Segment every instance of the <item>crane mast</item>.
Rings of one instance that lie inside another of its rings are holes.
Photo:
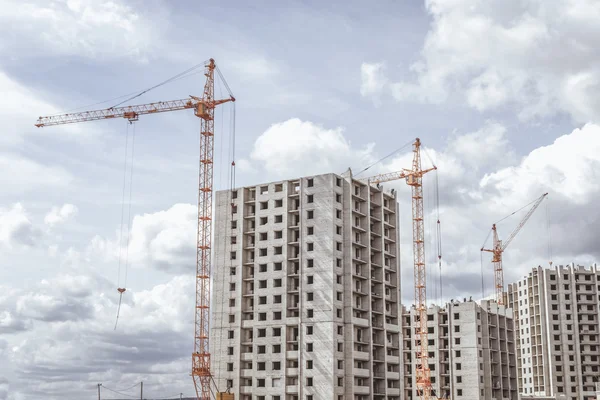
[[[203,98],[205,107],[198,108],[195,115],[201,119],[198,203],[196,279],[196,294],[195,317],[194,351],[192,355],[192,375],[198,399],[209,400],[211,392],[210,387],[212,375],[210,368],[211,358],[209,346],[210,292],[212,213],[214,130],[214,62],[212,58],[205,74],[207,78],[204,89]]]
[[[486,249],[482,247],[480,251],[491,252],[492,254],[492,262],[494,270],[494,281],[496,300],[499,305],[505,305],[506,303],[504,296],[504,285],[502,259],[502,255],[505,250],[541,203],[548,194],[547,192],[538,198],[517,226],[511,233],[506,241],[499,240],[496,223],[492,225],[493,239],[493,245],[492,249]]]
[[[414,272],[414,291],[416,311],[414,324],[415,328],[416,368],[416,383],[421,399],[428,400],[437,397],[432,394],[432,388],[428,358],[427,300],[426,289],[426,273],[424,239],[424,222],[422,176],[438,167],[435,167],[423,170],[421,166],[421,158],[420,151],[421,143],[418,137],[413,144],[413,157],[412,168],[396,172],[381,174],[370,178],[364,179],[370,183],[379,183],[403,178],[412,190],[412,213]]]
[[[424,236],[423,201],[422,180],[423,172],[421,168],[420,145],[420,141],[418,138],[414,145],[414,153],[412,169],[412,174],[407,177],[407,183],[412,189],[413,242],[414,272],[414,278],[415,300],[418,310],[416,330],[417,337],[416,341],[418,346],[417,354],[417,358],[421,362],[417,365],[416,381],[417,387],[420,391],[421,398],[427,400],[431,398],[431,390],[432,390],[428,360],[428,340],[427,317],[426,278]]]
[[[191,109],[200,120],[199,172],[196,262],[196,280],[194,348],[192,355],[192,372],[197,398],[203,400],[211,400],[211,387],[212,375],[210,367],[211,359],[209,344],[210,293],[212,220],[213,195],[214,113],[215,107],[226,102],[234,102],[235,98],[230,94],[230,98],[214,100],[214,72],[217,67],[213,58],[205,66],[206,81],[202,98],[191,96],[187,99],[111,108],[52,116],[40,117],[34,126],[41,127],[116,118],[125,118],[130,122],[137,121],[140,115]]]

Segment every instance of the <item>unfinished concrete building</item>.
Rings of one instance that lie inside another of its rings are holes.
[[[281,400],[353,399],[399,400],[401,395],[400,283],[399,272],[397,201],[394,194],[336,174],[326,174],[218,192],[216,196],[216,212],[212,324],[211,339],[213,373],[219,388],[229,387],[238,399]]]
[[[549,268],[536,267],[524,278],[508,286],[509,304],[513,307],[516,320],[518,347],[518,363],[520,390],[523,398],[531,397],[540,398],[583,400],[596,398],[596,387],[600,374],[600,331],[599,314],[600,292],[600,271],[595,264],[589,269],[579,266],[572,265]]]
[[[500,306],[494,301],[484,301],[479,304],[473,301],[456,302],[452,301],[443,307],[431,306],[428,311],[429,357],[432,384],[438,396],[456,399],[479,399],[483,400],[518,399],[518,389],[516,365],[516,349],[513,317],[511,309]],[[415,368],[414,329],[413,324],[415,311],[414,307],[408,310],[403,308],[403,362],[404,392],[403,399],[418,399],[414,378],[416,373]]]

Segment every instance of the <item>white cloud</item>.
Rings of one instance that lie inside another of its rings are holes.
[[[26,42],[30,52],[41,53],[50,52],[54,55],[71,56],[76,55],[101,59],[111,57],[127,57],[143,61],[160,37],[156,33],[156,23],[150,23],[140,11],[119,0],[62,0],[50,2],[35,0],[25,2],[13,0],[6,0],[0,12],[0,31],[4,40],[0,40],[0,47],[6,52],[13,51],[13,57],[28,56],[22,49]],[[20,48],[15,47],[16,42],[20,44]]]
[[[109,260],[117,260],[120,254],[123,264],[127,256],[131,267],[146,267],[150,266],[164,271],[180,273],[194,271],[195,267],[197,214],[197,206],[189,204],[176,204],[167,210],[135,216],[132,221],[128,255],[127,251],[127,236],[126,230],[124,226],[120,252],[119,248],[119,234],[118,230],[115,239],[106,239],[99,236],[94,237],[88,249],[88,254],[102,256]]]
[[[482,188],[492,188],[498,191],[507,198],[521,200],[525,197],[531,197],[532,193],[550,191],[567,199],[573,204],[586,204],[596,197],[600,189],[600,126],[593,124],[586,125],[556,139],[553,144],[535,149],[517,165],[505,168],[493,173],[485,175],[481,181]]]
[[[379,97],[388,81],[384,73],[385,69],[385,65],[382,63],[369,63],[363,62],[361,66],[361,85],[360,92],[363,97],[372,97],[377,106],[380,102]]]
[[[0,208],[0,245],[11,247],[18,245],[29,246],[34,246],[37,238],[41,237],[41,232],[34,226],[30,219],[28,214],[22,204],[18,203],[9,208]]]
[[[58,224],[61,224],[65,222],[76,215],[78,211],[78,208],[72,204],[67,203],[60,207],[53,207],[50,212],[46,215],[44,219],[44,223],[49,226],[52,227]]]
[[[10,332],[31,329],[34,322],[50,323],[55,322],[74,321],[91,318],[95,311],[92,296],[94,290],[102,291],[107,290],[110,286],[106,280],[99,276],[61,274],[54,278],[37,282],[27,290],[2,288],[5,295],[0,297],[0,305],[4,310],[0,315],[0,329]]]
[[[239,53],[235,54],[231,54],[237,59],[229,66],[238,74],[245,79],[249,80],[260,79],[273,79],[280,71],[276,64],[271,60],[264,57],[248,55],[240,59]]]
[[[0,332],[7,333],[11,333],[21,331],[26,329],[26,326],[23,320],[17,317],[11,312],[7,310],[0,311]]]
[[[415,78],[391,84],[392,95],[399,101],[412,101],[438,103],[463,99],[470,107],[480,111],[492,110],[508,105],[516,106],[521,119],[541,117],[560,112],[569,113],[576,121],[585,122],[597,120],[600,116],[600,56],[595,50],[600,44],[600,27],[593,22],[593,15],[600,13],[599,3],[586,0],[573,0],[562,2],[521,2],[517,0],[483,2],[476,0],[447,1],[443,0],[425,0],[425,6],[432,20],[419,60],[409,68]]]
[[[350,142],[343,135],[344,129],[340,127],[333,129],[328,129],[308,121],[293,118],[286,121],[274,124],[265,131],[255,142],[250,156],[252,161],[257,163],[256,167],[264,171],[271,177],[291,177],[290,175],[300,176],[304,174],[311,174],[329,171],[341,173],[350,166],[363,166],[372,161],[372,144],[357,149],[352,147]]]
[[[257,171],[256,170],[250,161],[246,159],[241,159],[236,161],[236,170],[245,173],[254,173]]]
[[[20,203],[16,203],[8,207],[4,207],[0,206],[0,248],[4,246],[9,249],[23,247],[47,247],[47,254],[53,257],[57,254],[58,248],[57,243],[49,244],[46,241],[50,238],[51,228],[66,221],[77,213],[77,208],[71,204],[66,204],[61,207],[53,207],[51,211],[45,216],[44,221],[45,227],[40,223],[35,223],[27,209]],[[53,235],[52,238],[56,240],[61,240],[60,236]]]
[[[484,111],[488,109],[494,108],[505,103],[509,95],[507,89],[497,71],[492,70],[488,70],[483,73],[471,81],[467,90],[467,103],[472,107],[480,111]]]
[[[586,121],[590,120],[597,121],[598,110],[600,109],[600,97],[598,94],[600,90],[600,72],[592,70],[572,74],[566,78],[563,82],[561,99],[564,103],[564,107],[570,110],[575,118],[580,121]]]
[[[4,94],[0,98],[0,120],[11,122],[2,124],[3,133],[0,137],[0,145],[13,145],[21,142],[25,134],[36,129],[34,126],[36,116],[31,111],[38,112],[42,110],[50,114],[56,113],[59,111],[50,105],[40,100],[38,95],[7,76],[4,72],[0,71],[0,92]]]
[[[154,327],[163,325],[165,321],[169,321],[169,329],[186,334],[191,334],[194,330],[188,331],[194,316],[193,310],[194,302],[193,294],[195,294],[195,281],[193,273],[188,275],[176,276],[166,283],[157,285],[148,290],[141,291],[134,294],[133,301],[125,306],[123,310],[124,315],[135,320],[135,324],[128,322],[124,322],[133,333],[138,326],[142,329],[153,329]],[[132,314],[129,316],[127,309],[130,309]],[[192,265],[191,270],[195,270]]]
[[[139,264],[153,265],[160,269],[183,271],[195,271],[197,212],[197,206],[189,204],[176,204],[167,210],[135,217],[132,224],[130,247],[130,255],[133,261]]]
[[[448,145],[448,150],[461,159],[464,163],[472,168],[478,169],[487,167],[491,165],[497,166],[513,162],[515,158],[514,151],[510,149],[508,141],[505,136],[506,132],[506,128],[498,122],[491,121],[487,121],[483,127],[475,132],[459,135],[451,139]]]
[[[51,165],[44,165],[31,159],[25,158],[15,154],[4,154],[0,153],[0,170],[4,172],[0,176],[0,187],[2,187],[3,195],[13,194],[17,196],[37,190],[52,188],[54,189],[67,187],[73,181],[73,176],[63,168]]]
[[[49,256],[52,258],[56,257],[58,254],[58,249],[59,251],[58,245],[49,245],[47,251]]]
[[[9,384],[8,380],[4,378],[0,378],[0,400],[6,400],[8,399],[9,391]]]
[[[164,283],[145,290],[125,292],[117,331],[113,330],[118,296],[110,284],[97,275],[70,275],[66,274],[48,281],[39,282],[30,289],[11,293],[10,299],[18,306],[8,305],[21,320],[34,319],[36,323],[27,327],[30,331],[22,336],[14,336],[5,347],[7,367],[11,374],[2,383],[11,385],[11,393],[15,396],[36,396],[42,393],[49,398],[80,398],[89,392],[89,380],[105,383],[107,387],[122,388],[143,380],[151,384],[149,391],[155,396],[162,397],[178,391],[187,380],[189,365],[189,346],[192,341],[193,330],[194,276],[177,276]],[[40,296],[50,297],[49,305],[29,300]],[[1,307],[7,308],[6,299],[0,298]],[[56,311],[54,304],[61,304],[61,313]],[[166,365],[168,370],[160,369],[159,365]],[[0,356],[2,356],[2,341],[0,341]],[[0,312],[0,322],[4,321]]]
[[[41,166],[35,161],[18,153],[15,149],[21,150],[31,140],[39,140],[42,144],[44,139],[59,140],[67,140],[81,144],[83,140],[88,144],[93,143],[100,138],[99,132],[93,125],[82,127],[76,124],[66,125],[58,129],[39,128],[34,126],[39,116],[58,114],[62,111],[50,103],[43,100],[44,94],[22,84],[0,70],[0,99],[0,125],[3,133],[0,137],[0,165],[3,171],[11,171],[16,173],[8,173],[0,175],[0,183],[11,182],[19,182],[23,177],[30,179],[32,178],[24,173],[32,173],[34,178],[42,173],[41,183],[43,184],[47,181],[51,183],[65,175],[64,170],[50,165]],[[25,186],[36,187],[37,183]],[[39,165],[39,170],[31,170]]]
[[[77,319],[86,319],[90,317],[92,312],[91,306],[82,302],[70,302],[62,298],[47,294],[37,293],[29,293],[20,297],[16,305],[16,311],[20,318],[26,318],[43,321],[61,321]]]

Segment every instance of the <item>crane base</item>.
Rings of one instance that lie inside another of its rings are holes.
[[[217,392],[216,397],[217,400],[234,400],[234,394],[230,393],[222,392]]]

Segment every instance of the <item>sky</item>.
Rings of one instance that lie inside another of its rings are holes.
[[[595,206],[600,190],[600,5],[596,0],[383,0],[369,4],[357,1],[275,1],[202,3],[149,0],[0,0],[0,333],[0,400],[89,398],[96,395],[97,384],[131,395],[137,393],[136,383],[142,381],[149,397],[192,395],[193,385],[189,373],[192,347],[198,145],[198,120],[188,111],[146,116],[130,127],[123,121],[101,121],[39,129],[33,126],[38,116],[113,106],[121,95],[142,91],[213,56],[237,100],[216,110],[215,188],[230,187],[229,165],[235,148],[236,187],[320,173],[358,171],[400,149],[359,176],[411,167],[410,143],[419,136],[424,146],[423,167],[435,164],[439,170],[424,177],[426,252],[429,271],[429,297],[431,302],[492,295],[493,274],[489,256],[479,252],[492,224],[548,192],[548,196],[503,256],[506,283],[525,275],[532,267],[573,263],[588,266],[599,260],[600,210]],[[397,189],[401,215],[402,290],[405,304],[412,302],[412,265],[409,190],[402,181],[385,184]],[[201,95],[205,78],[200,72],[135,98],[136,104]],[[524,210],[498,224],[499,237],[506,239],[523,214]],[[442,235],[441,289],[434,224],[439,211]],[[118,327],[114,328],[119,286],[126,286]],[[219,80],[215,94],[226,97],[226,87]],[[102,398],[120,397],[104,388]],[[235,146],[231,139],[235,114]]]

